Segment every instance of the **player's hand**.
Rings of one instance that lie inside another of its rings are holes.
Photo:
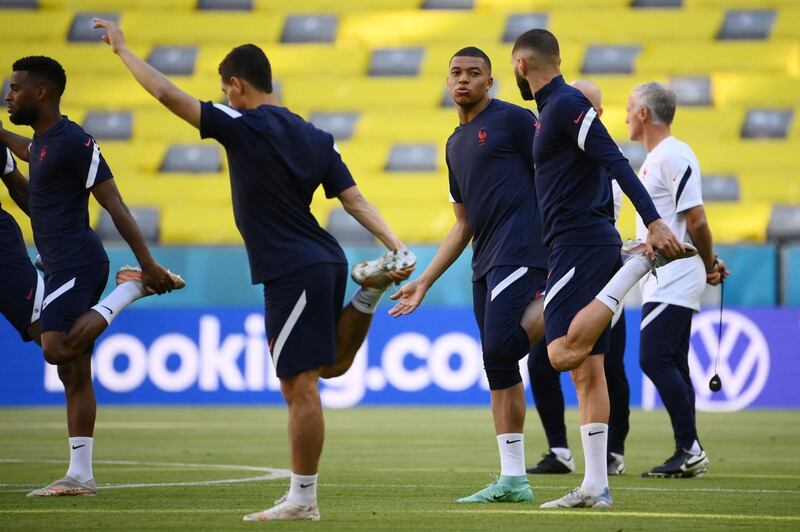
[[[730,274],[723,260],[716,257],[715,261],[714,266],[711,271],[707,272],[707,283],[714,286],[721,284]]]
[[[647,254],[651,259],[655,258],[654,250],[661,252],[665,257],[672,258],[685,252],[685,248],[675,235],[661,219],[657,219],[648,225],[648,234],[646,243],[647,247]]]
[[[93,19],[94,28],[101,28],[106,30],[106,34],[102,36],[102,39],[105,43],[110,45],[114,53],[119,53],[122,49],[126,48],[126,45],[123,32],[119,28],[113,21],[97,18]]]
[[[397,317],[412,313],[421,303],[425,296],[427,289],[421,285],[417,279],[403,286],[395,293],[389,297],[397,302],[393,308],[389,310],[389,314],[393,317]]]
[[[168,271],[157,263],[150,265],[142,265],[142,281],[145,289],[160,295],[172,291],[175,287],[175,283],[172,277]]]

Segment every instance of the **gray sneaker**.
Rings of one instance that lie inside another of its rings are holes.
[[[384,254],[380,258],[368,261],[363,261],[355,265],[352,270],[351,276],[354,281],[361,286],[373,288],[386,288],[394,282],[386,275],[392,271],[402,270],[413,268],[416,264],[416,256],[411,252],[405,249],[400,250],[389,251]]]
[[[607,456],[607,475],[623,475],[625,471],[624,456],[617,453],[613,453],[609,452]]]
[[[581,486],[570,491],[562,498],[544,503],[539,507],[543,509],[564,508],[607,508],[612,506],[612,500],[609,488],[607,488],[600,494],[596,496],[588,495]]]
[[[92,496],[96,495],[96,485],[93,478],[84,483],[78,481],[68,476],[66,476],[49,485],[31,492],[27,494],[27,497],[67,496]]]
[[[639,257],[646,261],[652,270],[654,270],[676,260],[688,258],[697,255],[697,250],[691,243],[683,242],[685,252],[669,259],[656,250],[655,255],[655,259],[650,259],[646,254],[647,247],[645,242],[629,240],[623,244],[621,251],[622,255],[633,257]]]

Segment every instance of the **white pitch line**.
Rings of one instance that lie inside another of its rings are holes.
[[[623,517],[648,518],[722,520],[747,521],[779,521],[800,522],[800,516],[755,515],[743,514],[698,514],[679,512],[674,513],[664,512],[617,511],[613,509],[587,510],[558,510],[552,509],[530,510],[519,510],[509,509],[505,510],[495,509],[474,509],[470,508],[462,510],[445,510],[446,512],[459,514],[464,513],[482,514],[487,513],[501,514],[550,515],[577,516],[582,514],[593,519],[603,517],[614,518]],[[437,513],[442,511],[438,509]]]
[[[720,493],[765,494],[800,494],[800,490],[756,489],[714,488],[662,488],[640,487],[612,487],[612,491],[653,492],[697,492]],[[425,485],[421,485],[405,484],[401,485],[385,484],[360,484],[338,483],[320,483],[320,486],[331,487],[362,488],[377,488],[381,489],[388,488],[415,489],[441,489],[460,488],[469,489],[475,485],[439,485],[435,484]],[[530,487],[535,490],[569,490],[576,486],[532,486]]]
[[[265,474],[251,477],[231,479],[223,479],[200,481],[150,483],[138,483],[104,484],[98,485],[98,490],[162,487],[195,486],[204,486],[267,481],[291,477],[291,471],[277,468],[244,465],[188,463],[174,462],[135,461],[125,460],[98,460],[93,463],[99,465],[170,467],[185,469],[189,468],[210,470],[257,471]],[[8,458],[0,458],[0,463],[16,463],[20,464],[29,463],[66,464],[64,460],[45,459],[31,460]],[[12,487],[16,489],[0,490],[6,492],[15,492],[28,491],[31,487],[26,485],[0,484],[0,487]]]

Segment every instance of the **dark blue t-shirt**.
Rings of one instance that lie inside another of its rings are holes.
[[[547,267],[547,253],[542,241],[541,220],[536,198],[531,150],[536,119],[530,111],[506,102],[494,99],[471,122],[459,126],[448,139],[446,153],[449,175],[451,200],[463,204],[474,233],[473,242],[473,280],[481,279],[491,269],[498,266],[510,266]]]
[[[580,91],[566,84],[560,75],[534,94],[540,112],[533,147],[536,175],[536,188],[543,221],[544,241],[549,248],[558,245],[621,245],[620,237],[614,226],[610,181],[609,177],[615,178],[647,224],[659,217],[652,201],[621,151],[611,138],[590,103]]]
[[[29,267],[30,263],[20,229],[13,217],[0,206],[0,271],[7,271],[14,268],[20,263],[27,263],[24,265]],[[0,170],[3,176],[8,175],[16,169],[16,164],[10,152],[7,148],[0,144]]]
[[[321,183],[328,199],[334,197],[355,184],[334,143],[333,136],[320,130],[285,108],[268,105],[240,112],[224,105],[207,102],[201,104],[200,134],[204,138],[215,138],[225,147],[228,158],[234,218],[245,244],[249,259],[253,284],[264,283],[310,265],[321,263],[347,263],[345,255],[335,239],[322,228],[309,210],[313,195]]]
[[[94,139],[79,126],[64,116],[59,121],[40,136],[35,136],[30,146],[29,165],[29,195],[30,215],[35,244],[44,264],[45,273],[49,273],[109,261],[99,238],[90,227],[88,205],[90,189],[113,176]]]

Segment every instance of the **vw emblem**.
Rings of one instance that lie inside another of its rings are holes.
[[[764,388],[768,378],[770,362],[769,346],[759,327],[743,314],[727,309],[723,314],[722,323],[722,335],[719,344],[719,361],[718,372],[723,384],[722,390],[715,394],[710,391],[707,384],[715,372],[715,363],[718,341],[719,315],[715,310],[698,313],[693,319],[688,358],[689,367],[696,395],[696,409],[703,411],[737,411],[745,408],[755,400]]]

